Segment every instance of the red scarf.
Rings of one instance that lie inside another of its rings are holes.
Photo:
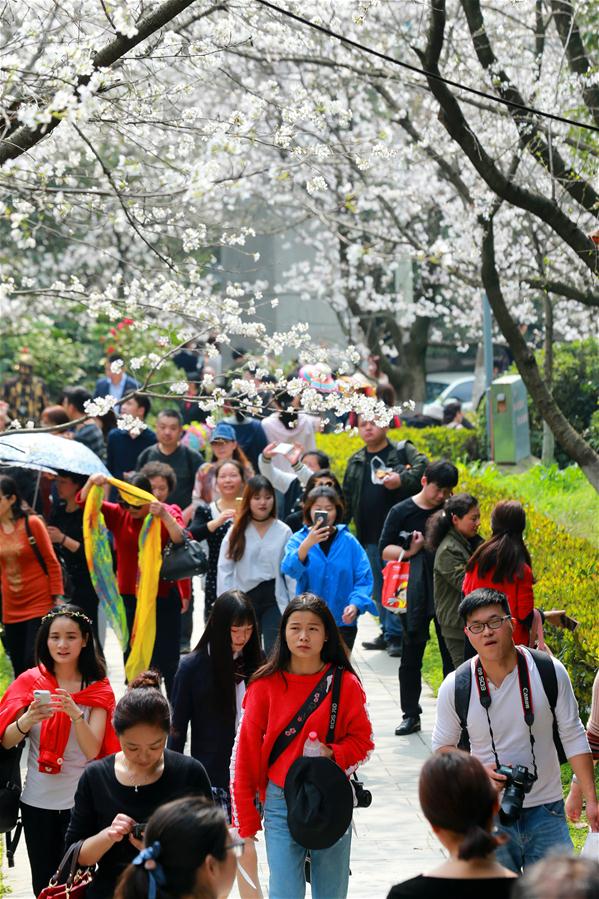
[[[44,666],[40,665],[24,672],[10,685],[0,702],[0,740],[9,724],[14,721],[19,711],[29,706],[33,700],[33,690],[38,689],[47,689],[54,693],[59,686],[57,680]],[[56,712],[51,719],[44,720],[41,725],[40,742],[40,751],[38,761],[39,771],[46,774],[60,774],[63,761],[64,752],[69,736],[72,722],[64,712]],[[71,695],[75,703],[87,706],[103,708],[107,711],[107,720],[102,744],[97,759],[118,752],[120,747],[112,725],[112,716],[115,705],[115,697],[107,677]]]

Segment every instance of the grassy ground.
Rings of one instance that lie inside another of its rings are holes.
[[[443,678],[441,659],[435,632],[433,624],[431,626],[431,638],[428,642],[423,661],[423,676],[425,680],[431,687],[436,695]],[[586,816],[583,812],[581,823],[574,825],[569,822],[569,829],[574,845],[576,853],[580,853],[585,842],[588,831],[586,824]],[[572,770],[569,764],[563,764],[561,768],[561,777],[564,794],[564,799],[567,797],[572,776]]]
[[[489,482],[489,486],[499,486],[503,489],[508,488],[514,496],[532,504],[536,510],[560,524],[576,536],[585,538],[599,548],[599,495],[590,484],[576,465],[561,470],[555,465],[548,467],[539,464],[520,474],[506,474],[505,469],[501,472],[492,465],[477,470],[477,474]]]

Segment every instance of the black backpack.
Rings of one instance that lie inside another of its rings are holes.
[[[533,649],[528,649],[539,672],[541,679],[550,707],[553,719],[553,740],[560,764],[564,764],[567,759],[559,734],[555,711],[558,695],[558,682],[552,657],[545,652]],[[471,668],[471,660],[467,660],[456,669],[455,676],[455,691],[454,696],[456,712],[460,721],[461,729],[461,735],[458,747],[467,751],[471,749],[467,725],[467,717],[472,685]]]
[[[21,781],[20,761],[23,748],[22,743],[10,749],[0,746],[0,833],[6,834],[6,854],[9,867],[14,867],[14,855],[22,832],[22,823],[19,817],[19,804],[22,786]],[[14,834],[10,833],[14,828]]]

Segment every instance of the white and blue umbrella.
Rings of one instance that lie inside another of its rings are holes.
[[[73,439],[67,439],[49,433],[23,432],[15,433],[5,432],[0,435],[0,462],[9,465],[13,464],[35,470],[51,469],[55,472],[61,470],[88,476],[95,473],[109,474],[107,468],[98,456],[84,444]]]

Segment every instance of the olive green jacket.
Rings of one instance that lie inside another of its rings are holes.
[[[434,562],[434,594],[435,614],[442,628],[460,632],[463,628],[463,623],[458,615],[458,607],[462,597],[462,584],[464,577],[466,565],[473,551],[472,544],[452,526],[440,544],[436,552]]]

